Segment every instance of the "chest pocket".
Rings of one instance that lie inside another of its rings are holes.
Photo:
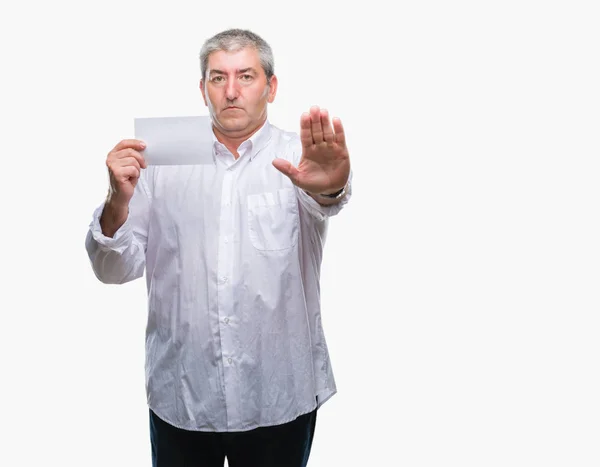
[[[267,251],[283,251],[294,247],[298,240],[298,230],[299,226],[297,197],[293,188],[285,188],[272,192],[253,194],[247,196],[248,210],[249,235],[251,241],[256,250]]]

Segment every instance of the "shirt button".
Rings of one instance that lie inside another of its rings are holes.
[[[226,317],[224,320],[224,321],[227,325],[229,322],[229,318]]]
[[[227,244],[228,243],[228,239],[226,236],[224,239],[224,243]]]
[[[228,358],[228,363],[231,364],[232,362],[232,358]]]
[[[225,283],[226,283],[228,279],[226,278],[228,277],[223,276],[222,278],[222,282]]]

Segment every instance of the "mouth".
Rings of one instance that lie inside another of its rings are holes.
[[[229,106],[224,109],[225,111],[228,110],[242,110],[241,108],[234,106]]]

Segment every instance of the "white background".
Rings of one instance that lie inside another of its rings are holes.
[[[2,269],[0,343],[0,466],[150,466],[150,451],[143,367],[146,297],[143,279],[123,286],[104,286],[93,275],[83,245],[92,212],[107,192],[105,155],[122,138],[133,137],[133,117],[207,114],[198,89],[200,47],[206,38],[228,27],[250,28],[265,38],[274,50],[280,87],[269,114],[272,124],[298,131],[300,114],[316,103],[344,121],[355,176],[353,201],[331,222],[323,266],[323,320],[339,391],[320,411],[310,466],[505,467],[600,466],[599,296],[600,266],[598,203],[600,97],[599,16],[593,1],[513,1],[325,2],[33,2],[1,7],[1,27]]]

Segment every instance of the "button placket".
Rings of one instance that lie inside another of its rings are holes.
[[[230,325],[230,317],[235,301],[234,296],[232,271],[233,273],[234,244],[232,240],[234,236],[233,230],[235,215],[235,204],[232,199],[236,170],[225,169],[223,178],[218,236],[218,248],[217,275],[219,279],[217,296],[219,323],[219,334],[221,342],[227,417],[229,422],[234,424],[239,417],[239,409],[237,405],[239,389],[239,379],[236,373],[234,362],[236,357],[235,338],[234,333],[236,328]]]

